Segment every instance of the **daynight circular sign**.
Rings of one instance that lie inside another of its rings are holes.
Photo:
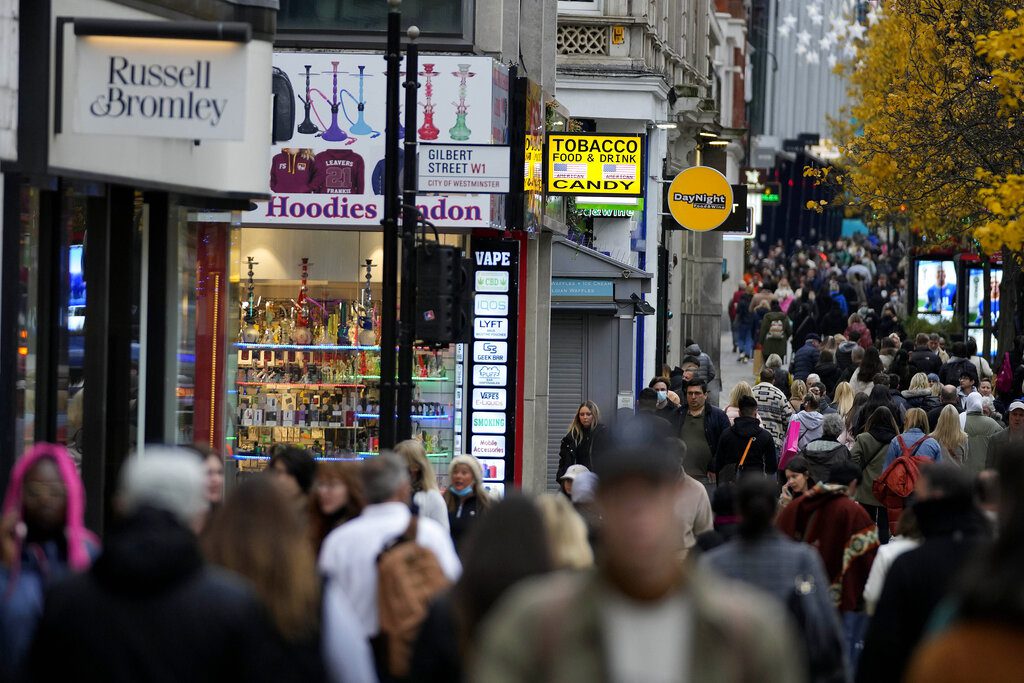
[[[684,170],[675,177],[669,187],[668,205],[671,215],[684,228],[695,231],[709,231],[718,227],[732,214],[733,192],[728,180],[718,171],[710,167],[698,166]]]

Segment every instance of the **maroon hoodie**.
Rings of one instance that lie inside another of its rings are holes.
[[[270,181],[270,189],[276,193],[312,193],[315,181],[315,165],[313,160],[308,157],[308,150],[286,148],[272,158]]]
[[[320,194],[363,194],[365,186],[364,173],[364,161],[362,157],[353,151],[345,149],[332,149],[319,152],[315,158],[315,171],[316,179],[313,192]]]

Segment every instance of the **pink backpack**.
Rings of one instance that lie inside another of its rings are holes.
[[[1013,374],[1009,352],[1004,352],[1002,362],[995,383],[996,390],[1002,393],[1010,393],[1013,389]]]

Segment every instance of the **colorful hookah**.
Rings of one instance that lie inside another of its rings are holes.
[[[253,256],[247,257],[248,271],[248,303],[244,319],[245,325],[241,332],[241,341],[244,343],[255,343],[259,341],[260,337],[260,333],[256,324],[254,294],[254,265],[258,265]]]
[[[322,133],[322,139],[329,141],[334,141],[338,142],[346,140],[348,136],[338,125],[338,115],[341,104],[338,89],[338,61],[332,61],[333,70],[332,74],[333,80],[332,98],[328,103],[331,108],[331,112],[332,120],[329,128]]]
[[[305,65],[305,100],[300,95],[299,100],[304,104],[304,119],[297,128],[297,132],[304,134],[316,134],[320,129],[311,121],[310,112],[312,104],[310,97],[310,73],[311,65]]]
[[[292,343],[300,345],[310,344],[312,340],[312,335],[309,328],[310,318],[310,311],[309,304],[307,300],[308,282],[308,274],[309,258],[305,257],[301,259],[301,283],[299,295],[295,303],[298,311],[296,318],[296,324],[292,331]]]
[[[360,305],[362,310],[359,319],[358,325],[360,329],[358,336],[359,344],[363,346],[371,346],[375,344],[376,338],[374,331],[374,315],[372,293],[371,285],[373,264],[372,259],[365,259],[365,284],[361,294],[361,298]]]
[[[366,123],[364,115],[365,106],[364,91],[365,65],[357,66],[359,72],[358,76],[359,82],[359,96],[357,102],[358,113],[356,122],[351,126],[350,131],[352,135],[367,135],[375,132],[373,128]],[[346,91],[342,91],[348,94],[351,98],[351,94]]]
[[[424,116],[424,122],[418,130],[419,138],[423,140],[437,140],[440,131],[434,124],[433,120],[434,112],[434,106],[432,102],[433,89],[432,78],[441,73],[434,71],[434,64],[424,64],[424,70],[418,74],[425,78],[425,103],[423,104]]]
[[[471,135],[471,131],[466,124],[466,120],[468,109],[466,102],[467,86],[468,78],[476,75],[469,71],[470,65],[466,64],[458,64],[459,71],[451,74],[460,78],[459,93],[459,101],[456,105],[456,123],[449,131],[450,136],[453,140],[464,141],[469,139]]]

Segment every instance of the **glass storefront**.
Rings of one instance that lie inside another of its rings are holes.
[[[375,232],[242,228],[234,240],[232,272],[238,272],[238,321],[234,342],[234,452],[240,471],[263,469],[271,446],[284,443],[307,447],[317,458],[358,459],[379,453],[379,428],[382,234]],[[412,419],[416,438],[421,440],[439,472],[446,471],[455,447],[455,345],[443,350],[417,348],[414,357],[414,398]],[[462,237],[447,235],[446,243],[462,244]]]
[[[39,260],[39,191],[31,187],[22,187],[20,194],[19,268],[18,276],[17,345],[16,411],[15,422],[17,436],[16,447],[19,453],[34,442],[36,382],[36,366],[38,354],[38,281],[32,274]]]

